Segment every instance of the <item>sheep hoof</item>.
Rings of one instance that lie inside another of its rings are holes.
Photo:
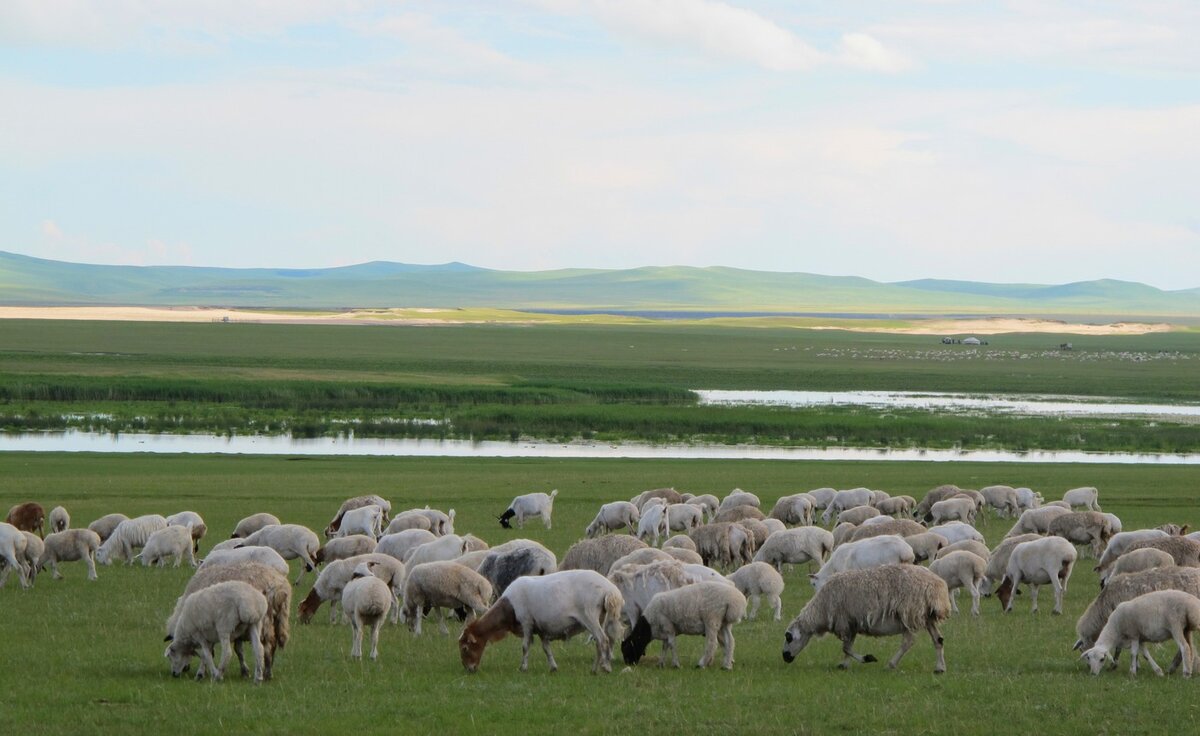
[[[872,663],[878,661],[876,657],[872,655],[868,654],[863,656],[863,663]]]
[[[934,673],[935,675],[939,675],[944,674],[946,670],[943,668],[935,668]]]
[[[842,662],[837,665],[837,669],[844,670],[849,670],[849,666],[846,662]]]

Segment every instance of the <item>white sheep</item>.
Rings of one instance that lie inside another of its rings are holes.
[[[62,506],[56,506],[51,511],[48,517],[50,529],[51,532],[60,532],[70,527],[70,516],[68,511]]]
[[[245,546],[245,540],[241,538],[230,538],[217,543],[209,550],[209,554],[224,550],[237,549]]]
[[[882,515],[878,509],[868,505],[862,505],[849,508],[840,512],[837,516],[837,523],[848,523],[856,525],[860,525],[868,520]]]
[[[601,534],[625,528],[631,533],[635,532],[637,523],[640,518],[640,511],[635,505],[627,501],[617,501],[602,505],[596,516],[585,530],[585,537],[593,538]]]
[[[700,507],[704,513],[706,522],[711,522],[715,518],[720,506],[720,501],[715,495],[709,494],[701,494],[690,498],[686,498],[683,502]]]
[[[634,567],[652,563],[658,561],[671,561],[676,559],[668,553],[652,547],[647,547],[641,549],[635,550],[614,561],[609,569],[609,573],[624,567]]]
[[[58,562],[79,561],[86,561],[88,568],[88,579],[93,581],[97,579],[97,575],[94,556],[101,543],[99,535],[89,529],[69,529],[47,535],[44,541],[43,553],[39,561],[39,570],[49,566],[55,580],[63,577],[58,568]]]
[[[200,564],[199,569],[206,569],[218,566],[254,562],[268,566],[286,576],[290,571],[287,563],[279,553],[270,547],[250,546],[210,551]]]
[[[817,573],[809,576],[813,586],[818,592],[833,574],[848,570],[861,569],[890,564],[913,564],[915,559],[913,551],[904,538],[896,535],[883,535],[854,542],[848,542],[837,548]]]
[[[178,567],[185,558],[191,567],[196,568],[197,564],[193,552],[193,542],[190,526],[168,526],[151,534],[138,557],[142,560],[144,566],[158,565],[163,566],[168,558],[172,558],[174,567]]]
[[[153,533],[167,527],[167,520],[162,515],[152,514],[138,517],[120,522],[109,538],[102,543],[96,554],[96,561],[105,565],[110,565],[114,559],[124,560],[127,565],[132,565],[134,558],[134,551],[144,546]]]
[[[731,581],[718,571],[703,564],[687,563],[681,563],[684,573],[693,583],[704,582],[715,582],[727,585],[734,585]]]
[[[1100,584],[1103,589],[1114,576],[1163,567],[1176,567],[1176,561],[1170,554],[1160,549],[1152,548],[1139,548],[1122,555],[1100,575]]]
[[[378,544],[374,538],[360,534],[354,534],[346,536],[333,538],[319,548],[314,557],[315,561],[319,564],[323,564],[360,555],[373,553],[377,550]]]
[[[1049,584],[1053,587],[1055,595],[1054,614],[1062,614],[1062,599],[1077,557],[1074,545],[1069,541],[1060,537],[1051,536],[1018,544],[1012,549],[1005,574],[997,593],[1006,613],[1011,611],[1015,593],[1021,582],[1027,582],[1031,588],[1032,612],[1037,613],[1039,585]]]
[[[959,588],[965,588],[970,592],[972,599],[971,615],[979,616],[980,586],[984,578],[987,564],[984,559],[969,551],[959,550],[935,559],[929,566],[930,571],[936,574],[946,582],[948,590],[952,592]],[[955,600],[952,595],[951,600],[952,611],[958,613],[958,608]]]
[[[938,534],[946,538],[947,544],[951,544],[969,539],[981,542],[985,541],[984,537],[979,531],[969,524],[959,521],[952,521],[947,523],[929,527],[928,531]]]
[[[920,562],[933,559],[939,550],[949,545],[947,539],[938,533],[932,532],[926,532],[921,534],[906,536],[901,538],[911,547],[914,554],[915,562]]]
[[[642,506],[637,532],[637,538],[658,547],[660,537],[665,538],[670,535],[669,520],[667,512],[667,507],[662,504],[652,504],[648,503]]]
[[[694,578],[686,573],[682,565],[675,560],[657,560],[644,565],[614,567],[607,577],[618,588],[624,601],[622,611],[625,620],[632,628],[650,601],[657,593],[693,584]]]
[[[29,571],[29,578],[31,583],[35,580],[37,572],[40,570],[39,562],[44,554],[44,540],[34,533],[27,531],[23,531],[26,541],[26,546],[24,558]]]
[[[301,569],[293,583],[297,586],[306,572],[313,571],[316,566],[315,555],[320,546],[319,538],[313,531],[301,525],[293,524],[268,525],[246,537],[246,545],[270,547],[280,554],[284,560],[297,559],[301,560]]]
[[[164,654],[171,662],[173,676],[178,677],[185,671],[192,656],[199,654],[204,667],[196,676],[207,670],[214,681],[221,680],[233,650],[233,642],[250,641],[255,660],[254,678],[257,683],[263,681],[264,665],[264,652],[262,640],[262,630],[268,610],[267,597],[247,583],[239,581],[227,581],[197,591],[188,596],[174,625],[174,635]],[[220,664],[214,664],[212,648],[218,642],[223,647]]]
[[[1098,503],[1098,490],[1094,487],[1081,487],[1065,491],[1062,500],[1073,508],[1081,506],[1091,511],[1101,512],[1101,509]]]
[[[370,657],[373,661],[378,655],[378,643],[380,630],[393,604],[393,596],[387,584],[374,575],[370,569],[370,563],[360,563],[353,574],[353,579],[345,585],[341,599],[342,609],[349,618],[352,629],[352,639],[351,658],[361,658],[364,626],[371,626],[371,648]]]
[[[1030,509],[1035,509],[1040,507],[1044,500],[1040,493],[1038,493],[1027,487],[1019,487],[1014,489],[1017,499],[1018,509],[1022,511]]]
[[[378,539],[382,534],[384,509],[374,504],[348,510],[341,515],[339,528],[330,536],[339,537],[344,537],[356,534],[367,536],[373,539]]]
[[[510,519],[515,517],[518,528],[522,528],[526,519],[539,517],[546,529],[550,529],[553,504],[558,492],[556,488],[549,494],[539,492],[526,494],[515,497],[506,510],[499,518],[501,525],[505,528],[511,528]]]
[[[378,540],[375,551],[382,554],[387,554],[401,561],[413,549],[420,545],[435,541],[439,538],[427,529],[411,528],[397,532],[386,534]]]
[[[450,561],[470,551],[467,540],[457,534],[449,534],[432,541],[410,549],[403,560],[408,568],[425,563],[439,561]]]
[[[246,538],[257,532],[267,526],[277,525],[281,524],[279,518],[271,514],[263,512],[254,514],[244,518],[239,521],[230,537],[233,538]]]
[[[869,506],[872,499],[871,491],[866,488],[857,488],[855,489],[837,491],[825,508],[822,518],[824,523],[828,524],[839,514],[843,511],[858,506]]]
[[[20,583],[22,588],[28,588],[31,584],[32,572],[29,568],[26,558],[27,539],[21,531],[11,524],[4,522],[0,522],[0,562],[4,563],[4,568],[0,575],[0,588],[4,587],[11,570],[17,570]]]
[[[404,564],[391,556],[378,553],[370,553],[331,562],[322,570],[309,593],[299,604],[298,613],[301,623],[308,623],[324,601],[330,601],[330,623],[336,620],[338,606],[345,586],[353,577],[354,572],[360,564],[369,563],[371,573],[388,585],[393,597],[392,616],[394,622],[399,621],[400,609],[399,600],[405,586],[407,573]]]
[[[990,559],[991,553],[985,544],[976,540],[964,540],[946,546],[940,549],[935,556],[935,560],[956,551],[967,551],[977,555],[986,562]]]
[[[698,527],[704,523],[704,512],[700,507],[685,503],[668,505],[666,509],[669,530],[686,532]]]
[[[805,492],[813,501],[815,510],[826,510],[838,492],[834,488],[824,487]]]
[[[823,528],[808,526],[794,528],[771,534],[755,554],[753,560],[766,563],[781,571],[783,564],[801,564],[812,561],[820,565],[833,550],[833,535]]]
[[[337,536],[344,521],[345,514],[350,511],[368,507],[380,508],[380,525],[388,523],[388,515],[391,510],[391,503],[376,494],[370,494],[347,499],[343,502],[334,517],[323,532],[328,539]],[[376,537],[381,536],[376,533]]]
[[[696,543],[687,535],[682,534],[672,536],[662,543],[662,549],[677,548],[688,550],[693,552],[697,551]]]
[[[735,571],[727,577],[747,599],[752,600],[752,606],[747,614],[749,619],[755,619],[760,605],[761,599],[765,597],[773,612],[773,619],[778,622],[781,618],[782,605],[781,596],[784,589],[784,581],[782,575],[772,566],[764,562],[756,561],[742,567]]]
[[[787,525],[812,525],[815,504],[811,496],[807,492],[781,497],[774,506],[769,516],[782,522]]]
[[[1146,642],[1162,642],[1169,639],[1174,640],[1178,648],[1177,661],[1181,663],[1184,677],[1188,679],[1192,675],[1193,661],[1192,635],[1200,625],[1200,599],[1186,592],[1175,590],[1163,590],[1147,593],[1117,605],[1109,617],[1094,646],[1080,655],[1088,664],[1093,675],[1098,675],[1105,661],[1115,661],[1115,654],[1127,647],[1131,652],[1131,674],[1136,676],[1139,657],[1144,657],[1156,674],[1163,677],[1163,671],[1142,644]]]
[[[87,528],[100,536],[101,544],[108,539],[119,524],[129,519],[126,515],[118,513],[112,513],[101,517],[91,522]]]
[[[422,621],[426,609],[437,610],[439,621],[439,632],[443,635],[447,634],[445,610],[466,610],[478,616],[486,610],[493,594],[492,585],[482,575],[452,561],[435,561],[408,567],[408,576],[404,590],[403,603],[403,614],[414,634],[418,636],[422,633]]]
[[[1142,529],[1132,531],[1115,533],[1108,541],[1095,569],[1098,572],[1102,572],[1106,569],[1119,557],[1135,544],[1156,539],[1167,538],[1168,533],[1159,529]]]
[[[1017,491],[1009,485],[993,485],[979,489],[986,502],[995,512],[998,517],[1015,517],[1021,507]]]
[[[680,503],[685,501],[684,495],[672,488],[661,488],[648,491],[645,491],[630,499],[631,502],[641,510],[646,503],[651,500],[658,499],[667,504],[674,503]]]
[[[896,521],[896,519],[890,515],[880,514],[864,520],[857,526],[869,526],[879,524],[884,524],[889,522]]]
[[[662,550],[676,560],[685,564],[703,564],[703,559],[697,552],[679,547],[669,547]]]
[[[739,506],[746,505],[752,506],[756,508],[761,508],[761,502],[758,496],[752,493],[735,488],[726,497],[722,499],[718,507],[718,512]]]
[[[207,527],[202,517],[197,513],[193,511],[184,511],[165,517],[169,526],[191,527],[191,537],[193,541],[193,555],[199,551],[199,544],[207,532]]]
[[[1101,515],[1108,521],[1112,533],[1120,533],[1123,529],[1123,522],[1117,515],[1107,512],[1101,512]]]
[[[433,533],[434,524],[423,510],[408,510],[395,515],[382,533],[386,536],[409,530],[421,530]]]
[[[702,669],[712,662],[718,643],[724,651],[722,669],[729,670],[733,668],[735,642],[731,628],[745,616],[747,605],[746,597],[734,586],[715,582],[703,582],[659,593],[648,604],[634,629],[632,637],[636,643],[643,627],[648,627],[651,640],[661,640],[664,644],[659,666],[665,666],[670,651],[672,666],[680,667],[676,642],[677,635],[703,635],[707,643],[697,666]]]
[[[916,501],[912,496],[902,495],[889,498],[873,504],[881,513],[894,517],[911,516],[916,505]]]
[[[972,499],[962,496],[957,496],[933,504],[930,509],[931,523],[936,525],[955,520],[973,525],[975,520],[976,506]]]

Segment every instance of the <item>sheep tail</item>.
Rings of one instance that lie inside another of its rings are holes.
[[[604,629],[611,642],[616,642],[621,639],[623,632],[621,621],[621,612],[623,601],[619,594],[607,593],[603,601]]]
[[[558,490],[554,488],[549,495],[550,498],[553,499],[557,496]]]

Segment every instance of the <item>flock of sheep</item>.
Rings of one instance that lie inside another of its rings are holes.
[[[558,668],[549,642],[586,632],[595,646],[594,672],[611,670],[616,644],[626,665],[637,664],[653,641],[663,642],[659,666],[680,666],[675,641],[681,634],[706,637],[699,668],[709,665],[720,647],[725,670],[734,667],[734,627],[766,603],[775,621],[781,620],[785,570],[812,563],[814,595],[784,631],[783,659],[791,663],[812,638],[831,633],[842,641],[842,666],[875,660],[852,649],[857,635],[903,637],[888,665],[894,668],[924,630],[935,648],[937,674],[946,670],[940,624],[958,609],[954,595],[965,588],[978,616],[980,596],[995,593],[1008,612],[1022,583],[1029,587],[1032,610],[1037,612],[1039,587],[1051,586],[1058,614],[1081,548],[1095,556],[1102,589],[1078,621],[1076,648],[1095,674],[1129,648],[1133,673],[1143,658],[1161,675],[1145,644],[1172,640],[1179,649],[1171,670],[1193,671],[1192,632],[1200,626],[1200,534],[1174,524],[1125,532],[1118,517],[1101,511],[1096,488],[1076,488],[1050,504],[1030,489],[996,485],[976,491],[945,484],[920,499],[861,488],[842,490],[823,488],[779,498],[767,514],[756,495],[736,489],[723,499],[660,488],[602,505],[584,535],[561,558],[533,539],[514,539],[493,548],[475,535],[454,533],[455,510],[411,509],[393,515],[390,502],[373,494],[345,500],[324,531],[324,544],[315,531],[262,512],[245,518],[200,561],[195,556],[208,527],[194,511],[131,518],[112,513],[76,529],[62,506],[46,512],[35,502],[14,505],[0,529],[0,588],[14,569],[25,588],[48,566],[59,579],[59,563],[82,561],[95,581],[97,561],[197,567],[166,623],[166,657],[178,677],[199,657],[196,676],[220,680],[235,653],[244,677],[251,673],[242,648],[251,646],[254,680],[270,679],[276,654],[291,637],[292,587],[319,568],[315,583],[295,609],[301,623],[309,623],[324,602],[351,624],[351,657],[360,657],[369,630],[371,659],[377,658],[381,628],[389,617],[421,635],[423,619],[434,614],[444,635],[450,614],[465,622],[458,641],[463,668],[476,672],[487,647],[511,633],[522,638],[521,670],[526,670],[532,641],[537,636],[551,670]],[[506,529],[535,518],[550,529],[556,492],[519,495],[498,519]],[[974,525],[984,512],[1016,519],[1004,540],[992,550]],[[287,579],[292,558],[301,561],[295,582]]]

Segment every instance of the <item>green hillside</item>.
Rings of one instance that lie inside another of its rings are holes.
[[[1200,289],[1168,292],[1138,283],[1105,280],[1058,285],[1002,284],[934,280],[882,283],[863,278],[752,271],[731,268],[652,267],[624,270],[575,269],[534,272],[495,271],[457,263],[428,266],[378,262],[328,269],[233,269],[229,268],[95,265],[58,262],[0,251],[0,305],[138,305],[332,309],[364,307],[485,307],[520,309],[673,310],[948,314],[1037,314],[1200,317]]]

